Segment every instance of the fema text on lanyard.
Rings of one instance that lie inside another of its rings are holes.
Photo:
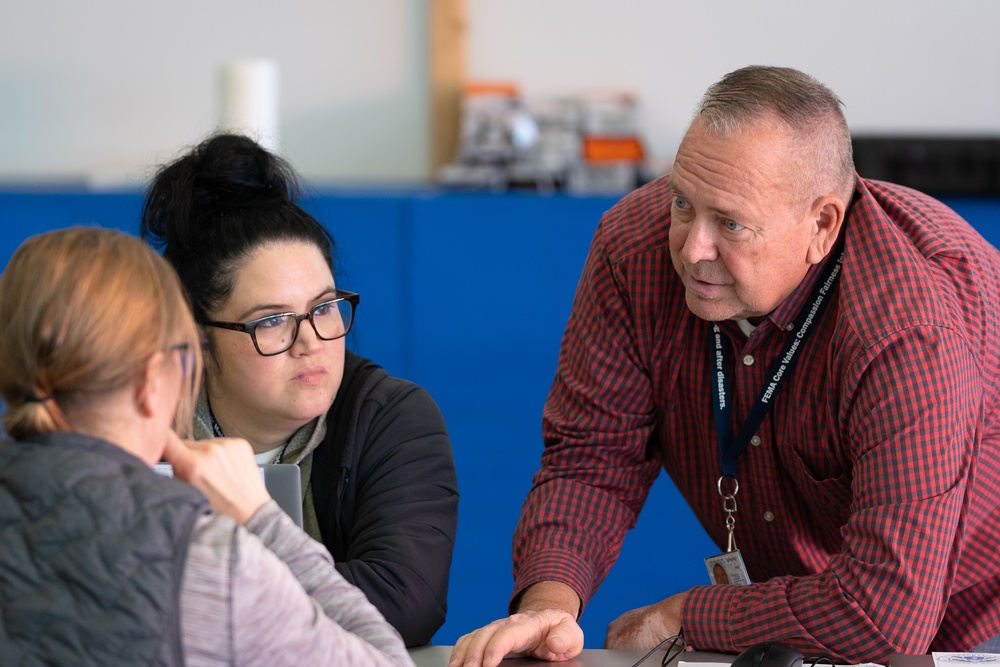
[[[736,462],[745,451],[751,437],[756,431],[771,407],[771,402],[786,379],[809,335],[813,324],[821,315],[842,269],[843,255],[842,250],[833,262],[824,267],[819,283],[813,288],[807,306],[801,310],[791,328],[795,335],[789,337],[782,348],[780,355],[771,366],[766,377],[770,378],[760,391],[746,419],[734,437],[728,395],[731,390],[728,375],[729,351],[718,323],[712,325],[712,340],[714,349],[715,373],[713,387],[716,430],[724,477],[735,477]]]
[[[783,357],[769,384],[760,399],[761,403],[768,403],[772,397],[781,379],[795,355],[813,322],[817,312],[832,287],[835,283],[842,265],[839,257],[835,266],[820,289],[819,294],[810,311],[795,335],[795,339]]]

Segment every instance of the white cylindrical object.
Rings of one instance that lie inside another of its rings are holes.
[[[233,61],[224,65],[221,70],[219,80],[219,128],[223,131],[245,135],[253,139],[272,152],[277,152],[279,147],[279,117],[278,66],[274,60],[260,58]]]

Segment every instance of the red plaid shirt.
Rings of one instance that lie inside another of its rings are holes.
[[[889,184],[860,180],[846,222],[843,273],[829,305],[738,468],[737,542],[755,585],[692,588],[682,611],[685,635],[696,648],[736,651],[758,641],[777,640],[851,660],[885,659],[890,653],[970,649],[1000,631],[1000,254],[952,211],[924,194]],[[544,412],[545,450],[515,536],[515,594],[541,579],[566,582],[587,602],[610,569],[662,465],[721,550],[726,540],[723,506],[716,487],[720,466],[711,396],[710,324],[690,313],[668,249],[671,191],[663,178],[626,197],[605,215],[595,235],[563,341],[557,375]],[[734,429],[743,422],[822,266],[816,266],[798,289],[747,338],[733,321],[720,323],[731,346]]]

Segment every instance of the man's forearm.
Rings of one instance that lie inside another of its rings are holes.
[[[546,609],[556,609],[564,611],[575,618],[579,618],[581,607],[580,599],[576,592],[569,586],[557,581],[543,581],[534,584],[525,590],[516,604],[514,611],[518,612],[529,611],[540,611]]]

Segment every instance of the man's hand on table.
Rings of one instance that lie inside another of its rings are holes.
[[[569,587],[557,582],[541,582],[528,589],[522,598],[518,613],[492,623],[458,639],[449,660],[449,667],[495,667],[507,656],[527,656],[550,661],[565,661],[577,656],[583,648],[584,635],[576,620],[579,608],[579,597]]]
[[[687,592],[674,595],[658,603],[626,612],[609,625],[604,647],[610,649],[641,651],[648,651],[665,639],[677,635],[681,627],[681,612]]]

